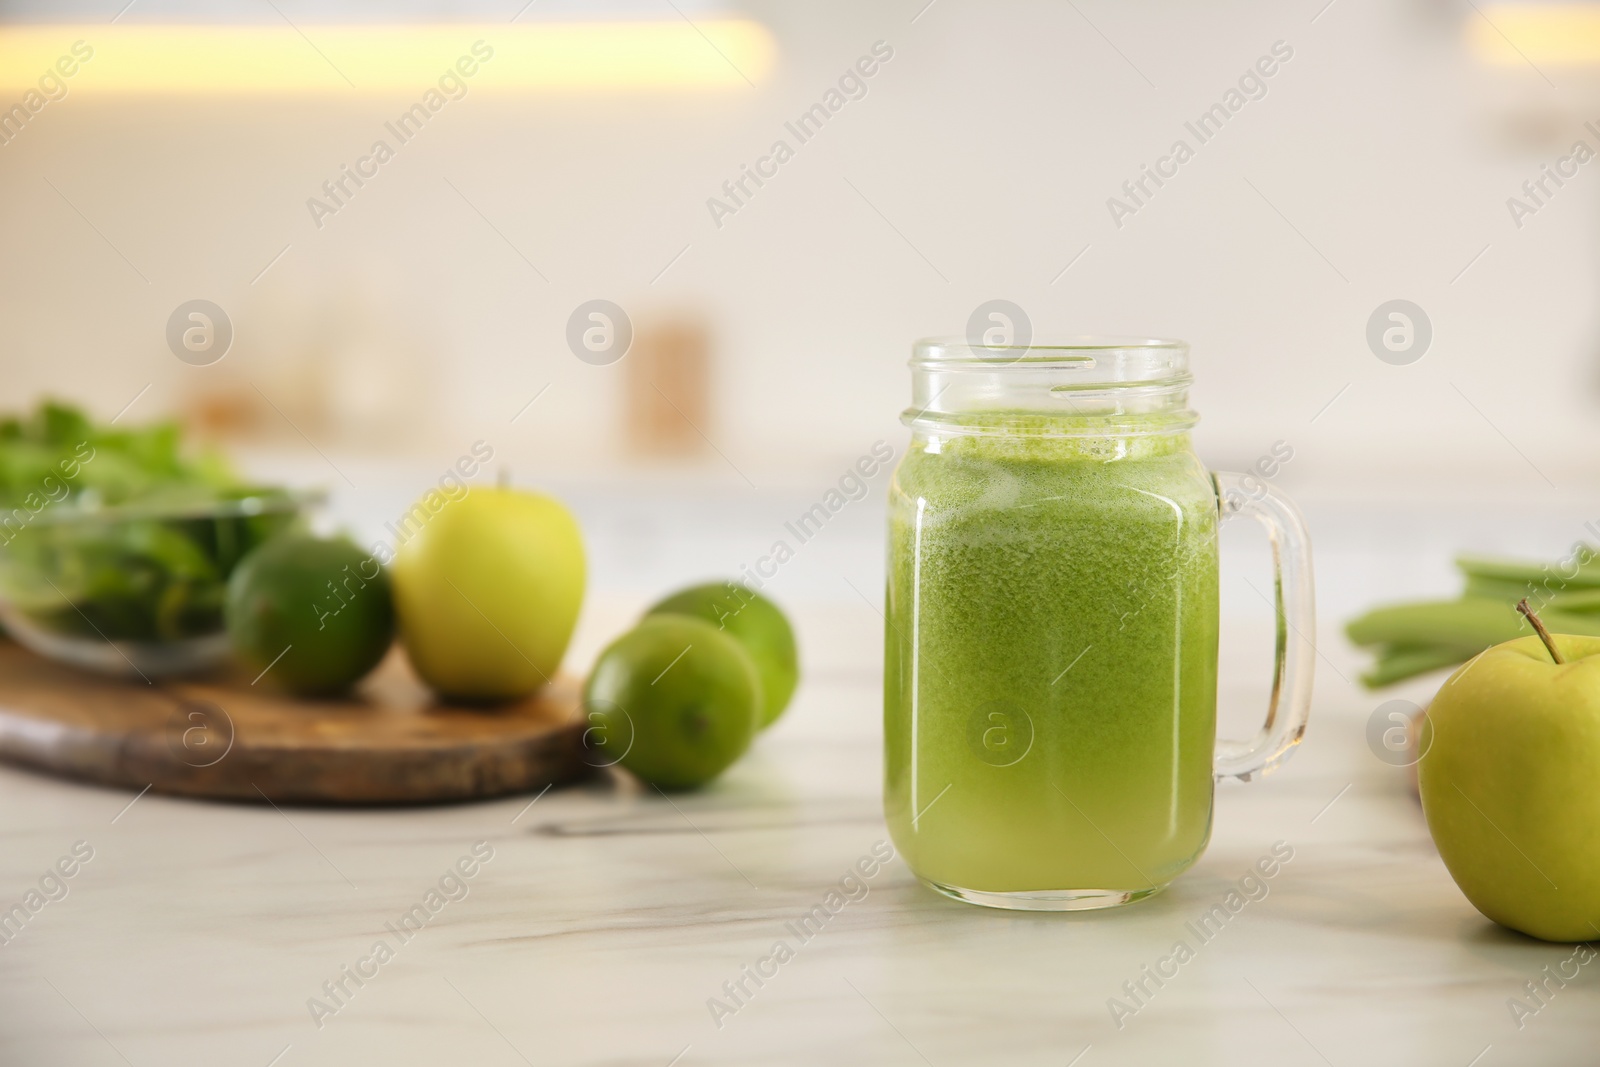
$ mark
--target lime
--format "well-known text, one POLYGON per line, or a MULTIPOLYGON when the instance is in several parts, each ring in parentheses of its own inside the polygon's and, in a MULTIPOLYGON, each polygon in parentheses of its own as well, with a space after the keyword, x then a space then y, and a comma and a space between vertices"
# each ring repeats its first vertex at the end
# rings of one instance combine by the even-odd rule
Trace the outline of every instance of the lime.
POLYGON ((644 780, 666 789, 691 788, 713 779, 743 754, 756 732, 761 702, 760 680, 752 660, 739 643, 709 623, 682 615, 649 616, 602 651, 584 689, 584 708, 590 724, 584 741, 603 766, 618 762, 644 780))
POLYGON ((792 628, 782 611, 771 601, 743 585, 729 582, 698 585, 677 592, 650 608, 646 615, 674 614, 698 617, 715 624, 742 644, 754 662, 762 682, 763 704, 760 726, 763 730, 776 721, 789 703, 798 682, 799 669, 796 644, 792 628))
POLYGON ((288 535, 269 540, 244 558, 229 579, 225 609, 227 629, 235 652, 253 670, 268 671, 279 684, 298 695, 331 695, 345 690, 379 662, 393 641, 395 624, 389 577, 372 557, 347 540, 288 535))

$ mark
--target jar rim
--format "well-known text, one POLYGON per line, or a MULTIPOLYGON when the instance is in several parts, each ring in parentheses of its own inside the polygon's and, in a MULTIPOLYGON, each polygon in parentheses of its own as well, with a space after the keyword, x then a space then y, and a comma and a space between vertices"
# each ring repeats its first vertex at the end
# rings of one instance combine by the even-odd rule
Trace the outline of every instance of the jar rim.
POLYGON ((1146 362, 1150 370, 1176 377, 1187 377, 1189 344, 1181 339, 1110 335, 1086 335, 1077 337, 1045 338, 1017 344, 986 345, 961 336, 928 337, 914 341, 911 366, 944 366, 965 364, 984 366, 1049 363, 1093 367, 1101 363, 1104 356, 1117 355, 1115 363, 1146 362))

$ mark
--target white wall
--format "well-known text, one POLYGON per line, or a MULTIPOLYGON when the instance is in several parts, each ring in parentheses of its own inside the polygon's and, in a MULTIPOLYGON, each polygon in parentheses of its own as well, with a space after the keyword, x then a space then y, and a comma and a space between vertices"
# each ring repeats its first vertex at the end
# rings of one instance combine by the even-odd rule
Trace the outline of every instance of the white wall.
MULTIPOLYGON (((760 483, 827 477, 878 437, 893 435, 909 390, 904 362, 913 337, 960 331, 977 302, 1003 296, 1028 308, 1038 331, 1174 334, 1193 341, 1202 452, 1218 465, 1245 465, 1281 438, 1297 450, 1283 483, 1307 491, 1386 493, 1481 480, 1518 492, 1580 494, 1600 472, 1600 355, 1595 318, 1594 166, 1518 231, 1504 203, 1600 106, 1578 73, 1482 69, 1460 44, 1469 6, 1348 0, 1302 3, 937 2, 912 22, 924 2, 746 6, 774 30, 781 54, 775 74, 755 90, 528 99, 476 90, 447 109, 335 218, 316 230, 304 201, 406 101, 64 100, 0 153, 0 400, 13 407, 46 390, 86 398, 106 416, 154 381, 130 419, 175 406, 203 373, 229 373, 293 395, 295 363, 322 366, 340 401, 311 434, 332 450, 381 446, 357 416, 398 406, 405 422, 380 448, 448 457, 485 436, 525 466, 614 471, 619 367, 587 367, 565 350, 562 330, 575 304, 604 295, 636 315, 690 306, 710 316, 718 339, 717 417, 709 436, 760 483), (739 213, 715 227, 704 202, 879 39, 894 47, 893 61, 739 213), (1119 230, 1104 203, 1280 39, 1295 51, 1268 87, 1119 230), (167 353, 161 331, 175 304, 202 295, 230 309, 240 335, 234 352, 215 368, 187 368, 167 353), (1400 296, 1422 304, 1434 323, 1433 349, 1415 366, 1387 366, 1366 349, 1365 320, 1379 303, 1400 296), (509 417, 547 382, 552 388, 513 428, 509 417), (446 184, 449 180, 497 225, 498 235, 446 184), (249 282, 286 243, 291 249, 254 287, 249 282)), ((735 478, 713 455, 704 476, 735 478)))

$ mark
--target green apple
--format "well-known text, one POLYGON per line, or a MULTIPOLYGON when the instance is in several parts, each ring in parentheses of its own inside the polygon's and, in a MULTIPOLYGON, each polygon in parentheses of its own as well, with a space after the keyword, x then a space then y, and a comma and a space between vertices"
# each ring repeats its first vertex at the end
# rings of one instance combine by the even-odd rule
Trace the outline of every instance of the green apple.
POLYGON ((585 559, 579 527, 570 512, 557 500, 541 494, 505 488, 473 487, 454 501, 429 493, 443 502, 396 551, 391 576, 401 636, 412 663, 423 680, 444 697, 476 702, 509 701, 534 692, 556 674, 575 626, 585 586, 585 559))
POLYGON ((1531 636, 1496 645, 1455 672, 1434 698, 1422 730, 1418 783, 1429 829, 1451 875, 1475 908, 1496 922, 1547 941, 1588 941, 1600 937, 1600 716, 1600 637, 1556 635, 1551 639, 1564 663, 1557 663, 1539 637, 1531 636))

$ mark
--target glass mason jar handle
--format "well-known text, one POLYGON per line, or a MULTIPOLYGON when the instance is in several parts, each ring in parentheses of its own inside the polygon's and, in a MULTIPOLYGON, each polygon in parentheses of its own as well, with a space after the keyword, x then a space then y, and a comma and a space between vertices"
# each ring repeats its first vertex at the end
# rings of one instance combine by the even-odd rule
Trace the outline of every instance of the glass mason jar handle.
POLYGON ((1218 739, 1215 752, 1214 774, 1218 777, 1235 777, 1244 781, 1273 770, 1288 758, 1304 733, 1310 709, 1313 677, 1315 612, 1309 534, 1296 505, 1255 476, 1218 472, 1212 474, 1222 517, 1237 513, 1255 518, 1266 527, 1272 548, 1274 564, 1275 653, 1273 682, 1265 722, 1254 738, 1245 741, 1218 739))

